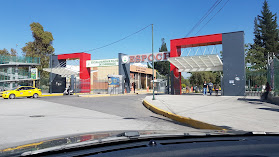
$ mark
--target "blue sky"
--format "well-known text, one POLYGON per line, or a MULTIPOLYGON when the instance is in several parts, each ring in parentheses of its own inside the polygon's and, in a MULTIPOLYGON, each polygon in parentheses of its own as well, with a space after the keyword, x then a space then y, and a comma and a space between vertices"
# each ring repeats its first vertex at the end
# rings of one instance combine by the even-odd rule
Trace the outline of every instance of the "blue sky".
MULTIPOLYGON (((113 0, 25 0, 0 0, 0 11, 1 22, 0 29, 0 49, 7 48, 16 48, 18 52, 28 42, 33 40, 29 25, 31 22, 38 22, 43 25, 45 30, 52 32, 54 39, 53 45, 57 54, 80 52, 99 47, 117 40, 126 36, 150 24, 154 24, 154 51, 157 52, 161 44, 161 38, 165 38, 168 48, 170 39, 180 38, 184 37, 197 22, 208 10, 216 0, 196 0, 194 1, 186 0, 113 0)), ((254 17, 260 14, 263 0, 230 0, 220 13, 216 15, 213 19, 198 35, 202 35, 227 32, 240 31, 245 31, 245 43, 253 42, 253 23, 254 17)), ((92 52, 92 59, 96 59, 117 58, 118 53, 136 54, 151 53, 151 26, 145 30, 125 40, 111 46, 92 52)), ((279 0, 269 0, 270 9, 274 13, 278 11, 279 4, 279 0)), ((190 36, 194 36, 201 26, 207 22, 220 8, 227 0, 223 0, 213 13, 190 36)))

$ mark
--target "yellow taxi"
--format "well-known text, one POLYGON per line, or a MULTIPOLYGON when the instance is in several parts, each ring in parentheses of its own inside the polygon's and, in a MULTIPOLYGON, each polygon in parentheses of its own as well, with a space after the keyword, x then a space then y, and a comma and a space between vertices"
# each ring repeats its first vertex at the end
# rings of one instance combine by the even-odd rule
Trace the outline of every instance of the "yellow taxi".
POLYGON ((42 95, 41 89, 35 88, 31 86, 20 86, 22 87, 15 88, 11 90, 6 90, 8 91, 1 92, 3 98, 6 99, 15 99, 17 97, 25 97, 32 98, 30 97, 37 98, 42 95))

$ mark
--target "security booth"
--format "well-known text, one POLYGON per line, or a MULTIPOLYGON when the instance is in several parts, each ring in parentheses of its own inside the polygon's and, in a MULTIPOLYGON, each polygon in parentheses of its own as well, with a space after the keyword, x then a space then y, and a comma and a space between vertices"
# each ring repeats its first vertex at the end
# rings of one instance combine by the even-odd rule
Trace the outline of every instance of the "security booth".
MULTIPOLYGON (((167 94, 168 87, 167 82, 167 80, 163 79, 155 79, 154 82, 154 90, 158 93, 163 93, 167 94)), ((152 82, 151 80, 150 82, 152 82)))

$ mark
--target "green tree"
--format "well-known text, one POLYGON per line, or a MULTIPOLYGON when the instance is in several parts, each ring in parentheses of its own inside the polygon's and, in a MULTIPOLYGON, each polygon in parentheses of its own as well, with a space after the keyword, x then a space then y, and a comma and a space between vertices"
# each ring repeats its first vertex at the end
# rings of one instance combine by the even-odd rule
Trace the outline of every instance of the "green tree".
POLYGON ((221 82, 220 76, 220 72, 212 72, 208 71, 206 72, 192 72, 192 74, 189 79, 190 83, 194 86, 196 85, 201 86, 204 82, 205 80, 207 83, 211 81, 211 82, 215 84, 219 84, 219 86, 221 82))
POLYGON ((0 55, 13 56, 17 56, 17 51, 13 48, 11 48, 10 52, 5 48, 1 50, 0 51, 0 55))
POLYGON ((278 56, 279 52, 279 39, 277 19, 277 15, 272 13, 269 8, 268 4, 269 3, 265 0, 262 8, 261 15, 258 15, 254 20, 254 43, 252 44, 246 44, 245 47, 245 59, 246 65, 252 68, 252 69, 256 69, 257 71, 252 71, 248 69, 246 69, 247 78, 254 84, 259 85, 259 86, 265 84, 267 80, 265 75, 264 77, 265 72, 266 74, 266 69, 262 67, 264 67, 267 65, 268 53, 273 53, 278 56))
POLYGON ((182 75, 181 78, 181 84, 185 84, 186 86, 190 86, 190 82, 189 79, 185 79, 182 75))
POLYGON ((255 31, 257 32, 254 32, 255 36, 255 41, 254 39, 255 44, 256 44, 264 48, 265 48, 265 52, 264 56, 267 56, 268 51, 269 52, 273 52, 277 55, 279 52, 278 53, 279 47, 279 41, 278 30, 277 19, 277 15, 272 13, 269 8, 268 4, 269 3, 265 0, 263 4, 262 10, 261 13, 263 15, 258 15, 258 18, 255 22, 255 31), (259 23, 259 25, 257 21, 258 19, 259 23))
MULTIPOLYGON (((170 65, 169 61, 161 61, 159 62, 154 62, 154 67, 161 75, 165 75, 169 74, 170 69, 170 65)), ((162 41, 161 48, 159 48, 159 52, 163 52, 168 51, 167 46, 165 42, 165 39, 163 38, 160 40, 162 41)))
POLYGON ((246 46, 248 49, 246 52, 246 57, 245 59, 246 63, 250 64, 251 68, 256 69, 263 67, 267 64, 268 53, 275 53, 275 55, 279 55, 279 36, 278 31, 279 33, 277 22, 277 16, 270 11, 268 4, 269 3, 265 0, 263 4, 262 10, 261 13, 263 15, 259 15, 255 18, 254 23, 254 42, 253 44, 249 44, 246 46))
POLYGON ((10 54, 7 49, 4 48, 3 50, 0 50, 0 55, 10 55, 10 54))
POLYGON ((250 65, 250 67, 254 68, 252 69, 257 69, 263 67, 267 64, 267 59, 265 57, 264 53, 265 49, 262 47, 256 44, 247 44, 248 48, 248 51, 245 58, 246 63, 249 63, 250 65))
POLYGON ((15 49, 11 48, 10 53, 11 56, 17 56, 17 51, 15 49))
POLYGON ((52 45, 53 40, 54 40, 51 32, 46 31, 45 32, 43 27, 40 23, 36 23, 34 22, 30 24, 31 29, 34 40, 33 42, 29 42, 24 45, 26 46, 22 48, 23 53, 25 56, 36 57, 40 57, 41 64, 42 65, 38 66, 38 70, 41 74, 41 78, 48 78, 48 73, 43 71, 43 68, 47 68, 49 65, 49 55, 54 54, 54 49, 52 45))

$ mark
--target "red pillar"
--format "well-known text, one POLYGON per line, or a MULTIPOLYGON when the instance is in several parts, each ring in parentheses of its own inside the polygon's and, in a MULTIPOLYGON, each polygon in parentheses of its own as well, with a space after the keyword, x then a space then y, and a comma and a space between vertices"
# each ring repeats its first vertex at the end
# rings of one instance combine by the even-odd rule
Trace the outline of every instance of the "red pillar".
MULTIPOLYGON (((181 90, 181 72, 178 71, 178 67, 177 69, 173 64, 170 64, 170 71, 173 71, 175 78, 178 78, 178 80, 176 79, 174 79, 174 86, 173 84, 174 90, 174 94, 179 95, 182 93, 181 90)), ((179 57, 181 54, 181 48, 180 46, 176 46, 176 44, 175 44, 172 42, 170 43, 171 45, 170 57, 179 57)))
POLYGON ((85 93, 90 92, 90 68, 87 68, 86 65, 86 61, 91 59, 91 54, 85 53, 81 52, 83 53, 78 53, 64 54, 58 55, 58 60, 65 59, 79 59, 80 61, 80 74, 81 91, 85 93))

